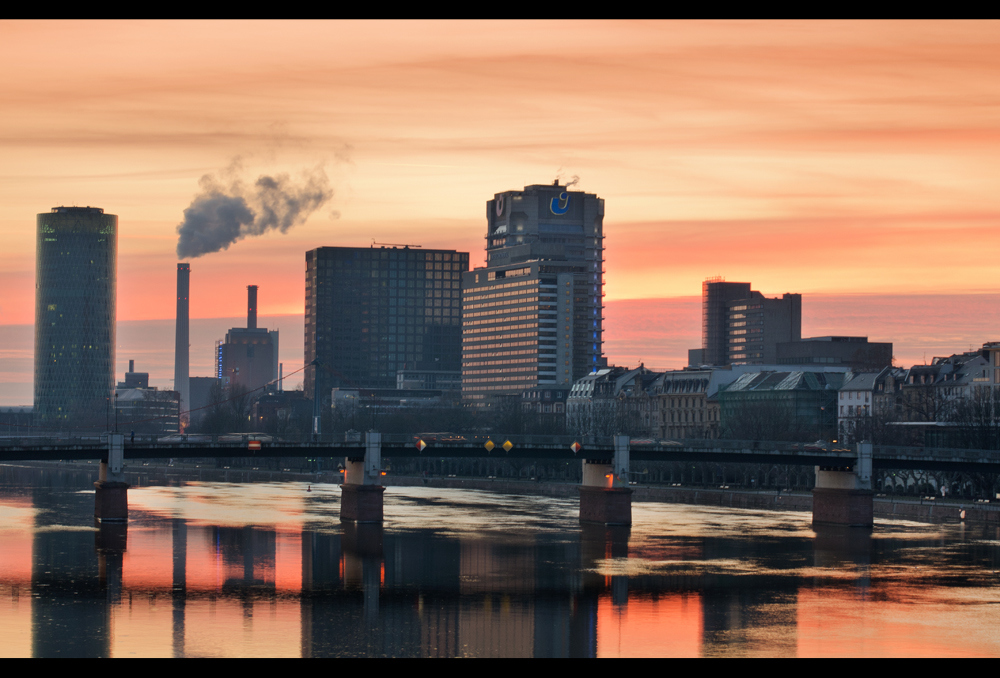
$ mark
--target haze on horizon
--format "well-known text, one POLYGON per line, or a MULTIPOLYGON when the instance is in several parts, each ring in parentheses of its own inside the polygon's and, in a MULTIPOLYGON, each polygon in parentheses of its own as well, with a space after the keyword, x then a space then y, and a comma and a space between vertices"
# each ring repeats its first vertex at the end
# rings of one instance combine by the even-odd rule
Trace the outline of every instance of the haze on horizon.
MULTIPOLYGON (((0 110, 0 231, 5 246, 0 251, 0 327, 33 324, 35 215, 58 205, 95 205, 119 216, 118 321, 172 319, 178 228, 209 176, 253 185, 261 177, 325 176, 321 196, 278 226, 192 260, 192 317, 240 317, 245 311, 245 285, 260 285, 260 315, 302 314, 304 252, 315 247, 402 243, 469 251, 474 266, 483 264, 484 204, 495 192, 579 176, 577 188, 606 199, 606 289, 609 312, 606 352, 611 362, 680 367, 701 326, 688 308, 709 276, 749 282, 766 294, 803 293, 803 333, 865 334, 894 344, 901 365, 953 343, 956 352, 998 337, 983 335, 995 316, 985 296, 996 291, 994 252, 1000 250, 997 154, 1000 149, 1000 25, 996 22, 96 22, 1 22, 4 105, 0 110), (822 309, 838 315, 809 318, 810 308, 822 309), (810 296, 833 300, 811 308, 810 296), (885 295, 902 300, 898 312, 885 295)), ((119 345, 119 364, 133 347, 119 345)))

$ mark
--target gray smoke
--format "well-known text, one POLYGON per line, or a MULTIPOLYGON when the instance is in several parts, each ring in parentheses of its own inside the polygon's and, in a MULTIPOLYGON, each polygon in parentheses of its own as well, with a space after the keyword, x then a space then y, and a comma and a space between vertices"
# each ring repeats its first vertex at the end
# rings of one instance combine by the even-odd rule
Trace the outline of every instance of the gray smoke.
POLYGON ((572 187, 579 183, 580 179, 578 175, 572 175, 571 179, 567 182, 562 166, 557 170, 556 177, 559 184, 567 188, 572 187))
POLYGON ((230 167, 216 175, 204 175, 200 181, 201 191, 184 211, 184 221, 176 228, 179 235, 177 250, 179 259, 187 259, 226 249, 232 244, 249 236, 258 236, 274 229, 284 233, 294 226, 302 223, 334 196, 323 166, 304 173, 301 181, 295 182, 286 174, 260 176, 252 186, 246 186, 239 177, 241 167, 238 157, 230 167))

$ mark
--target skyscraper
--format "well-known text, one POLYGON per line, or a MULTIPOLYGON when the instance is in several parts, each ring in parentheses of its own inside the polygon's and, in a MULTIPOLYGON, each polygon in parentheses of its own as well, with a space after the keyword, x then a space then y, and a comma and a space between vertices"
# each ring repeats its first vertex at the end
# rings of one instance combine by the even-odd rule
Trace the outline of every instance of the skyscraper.
POLYGON ((113 398, 115 357, 116 309, 117 216, 92 207, 54 207, 50 212, 37 215, 34 400, 36 423, 50 427, 101 426, 105 424, 109 397, 113 398))
POLYGON ((305 363, 320 360, 321 368, 308 368, 305 373, 305 393, 311 398, 314 391, 314 375, 319 374, 318 392, 321 398, 328 398, 332 388, 396 388, 397 372, 405 369, 459 373, 460 367, 461 339, 460 277, 469 267, 469 254, 449 250, 426 250, 404 247, 359 248, 325 247, 306 252, 305 363))
POLYGON ((515 395, 535 386, 567 386, 598 368, 607 366, 603 353, 603 200, 592 194, 572 191, 556 182, 551 185, 530 185, 521 190, 498 193, 487 204, 487 266, 463 275, 463 337, 462 360, 463 399, 474 405, 488 405, 492 396, 515 395))

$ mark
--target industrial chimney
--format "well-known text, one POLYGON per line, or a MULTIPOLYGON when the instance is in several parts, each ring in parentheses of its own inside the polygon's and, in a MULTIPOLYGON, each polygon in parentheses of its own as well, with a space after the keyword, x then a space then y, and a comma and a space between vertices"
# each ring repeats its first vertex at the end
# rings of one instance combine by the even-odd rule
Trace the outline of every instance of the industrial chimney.
POLYGON ((250 285, 247 288, 248 294, 247 329, 257 329, 257 295, 258 285, 250 285))
POLYGON ((180 412, 185 412, 190 409, 189 348, 189 305, 190 265, 186 263, 177 263, 177 295, 176 318, 175 353, 174 388, 180 395, 180 412))

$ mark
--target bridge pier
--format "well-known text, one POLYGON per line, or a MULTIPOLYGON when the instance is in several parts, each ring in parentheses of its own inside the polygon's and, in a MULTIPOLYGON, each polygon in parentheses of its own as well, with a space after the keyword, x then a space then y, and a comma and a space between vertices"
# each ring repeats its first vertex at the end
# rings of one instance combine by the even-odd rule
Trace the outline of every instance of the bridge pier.
POLYGON ((381 484, 381 434, 376 432, 366 432, 364 456, 359 458, 346 457, 345 462, 345 476, 342 488, 340 521, 359 523, 383 523, 383 495, 385 488, 381 484))
POLYGON ((857 444, 857 460, 854 467, 816 467, 816 485, 813 491, 813 524, 820 524, 863 527, 873 527, 873 522, 872 457, 872 444, 867 442, 857 444))
POLYGON ((108 452, 107 459, 102 459, 99 472, 99 480, 94 483, 95 491, 95 517, 103 522, 126 522, 128 517, 127 490, 129 486, 125 481, 123 467, 124 434, 113 433, 108 435, 108 452))
POLYGON ((629 436, 614 436, 614 456, 610 465, 603 460, 593 460, 583 459, 582 464, 582 482, 580 488, 580 522, 597 523, 607 525, 631 525, 631 490, 628 483, 629 459, 629 436))

